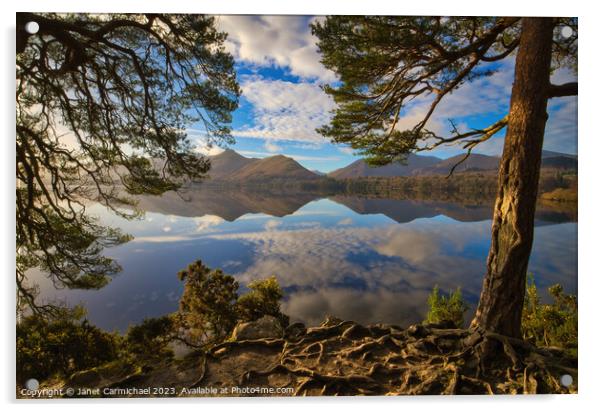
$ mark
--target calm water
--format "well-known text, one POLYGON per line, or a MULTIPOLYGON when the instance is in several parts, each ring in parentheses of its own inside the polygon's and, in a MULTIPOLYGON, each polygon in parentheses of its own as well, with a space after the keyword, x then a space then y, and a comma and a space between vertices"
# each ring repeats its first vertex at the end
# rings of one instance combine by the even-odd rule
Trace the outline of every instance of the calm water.
MULTIPOLYGON (((183 287, 175 274, 196 259, 235 276, 241 285, 274 274, 286 292, 283 310, 294 321, 300 320, 309 325, 320 323, 327 314, 364 323, 394 323, 404 325, 424 319, 427 297, 435 284, 445 291, 461 287, 466 298, 474 306, 478 299, 490 240, 490 207, 444 203, 334 196, 324 198, 310 194, 273 194, 195 191, 182 198, 172 194, 159 198, 144 198, 140 205, 148 211, 142 220, 126 221, 110 215, 99 206, 89 209, 108 224, 120 227, 135 237, 134 241, 105 251, 122 265, 123 271, 106 287, 97 291, 55 290, 43 275, 36 274, 43 298, 63 300, 70 304, 82 303, 87 309, 91 322, 105 329, 121 331, 147 317, 159 316, 176 310, 183 287)), ((571 214, 540 208, 537 215, 535 240, 530 267, 541 290, 554 283, 561 283, 569 293, 577 293, 577 222, 571 214)))

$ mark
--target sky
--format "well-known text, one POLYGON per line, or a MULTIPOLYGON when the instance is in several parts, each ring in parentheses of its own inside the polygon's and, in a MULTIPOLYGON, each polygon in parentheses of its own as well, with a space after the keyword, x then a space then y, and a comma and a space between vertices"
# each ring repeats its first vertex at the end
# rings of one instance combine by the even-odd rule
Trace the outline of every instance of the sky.
MULTIPOLYGON (((321 17, 303 16, 240 16, 230 15, 217 17, 218 28, 228 33, 226 48, 234 57, 238 79, 242 90, 239 108, 233 113, 232 134, 237 142, 229 147, 247 157, 260 158, 280 154, 292 157, 308 169, 328 172, 345 166, 359 158, 349 147, 332 143, 316 132, 316 128, 328 123, 335 105, 329 96, 322 91, 321 85, 336 83, 337 75, 321 65, 315 39, 308 24, 321 17)), ((449 118, 462 130, 485 127, 500 119, 508 111, 514 67, 513 56, 493 65, 497 70, 494 75, 465 84, 444 99, 437 109, 427 127, 439 134, 449 135, 449 118)), ((551 99, 547 107, 549 115, 543 149, 573 154, 577 154, 577 96, 551 99)), ((410 128, 420 120, 427 109, 429 98, 416 100, 402 112, 399 128, 410 128)), ((500 156, 503 146, 503 131, 490 140, 479 145, 473 152, 500 156)), ((203 133, 199 125, 194 125, 187 131, 201 153, 217 154, 224 149, 216 146, 209 148, 204 144, 203 133)), ((426 154, 445 158, 463 153, 459 146, 439 148, 426 154)), ((562 69, 553 73, 552 82, 557 84, 577 80, 568 70, 562 69)))

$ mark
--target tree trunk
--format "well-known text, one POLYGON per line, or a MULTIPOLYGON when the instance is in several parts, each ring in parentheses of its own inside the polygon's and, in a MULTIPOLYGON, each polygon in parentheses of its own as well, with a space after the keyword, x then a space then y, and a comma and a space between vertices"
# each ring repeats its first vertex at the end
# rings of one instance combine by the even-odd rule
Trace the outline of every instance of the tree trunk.
POLYGON ((523 18, 519 50, 516 58, 514 82, 512 91, 508 124, 503 153, 499 169, 497 198, 495 202, 492 227, 492 239, 487 262, 487 270, 476 314, 472 325, 482 329, 513 337, 521 337, 521 317, 524 299, 527 268, 533 240, 534 219, 544 133, 547 116, 546 111, 548 96, 554 20, 550 18, 523 18))

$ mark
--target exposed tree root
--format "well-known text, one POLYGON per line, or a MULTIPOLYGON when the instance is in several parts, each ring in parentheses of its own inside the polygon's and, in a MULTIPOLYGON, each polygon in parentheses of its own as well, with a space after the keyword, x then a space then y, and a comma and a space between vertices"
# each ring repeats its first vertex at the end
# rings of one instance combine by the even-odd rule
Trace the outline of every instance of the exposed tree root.
MULTIPOLYGON (((298 326, 292 334, 288 329, 284 338, 225 342, 215 346, 205 353, 197 352, 182 360, 166 361, 143 366, 138 373, 122 374, 113 378, 101 373, 100 387, 116 387, 171 386, 177 388, 178 396, 206 396, 266 395, 266 393, 236 393, 231 390, 219 394, 187 393, 182 389, 209 388, 290 388, 290 392, 273 394, 302 396, 331 395, 493 394, 575 393, 577 389, 577 361, 563 357, 557 350, 534 347, 521 340, 476 330, 456 329, 449 324, 427 325, 414 325, 404 330, 393 326, 378 325, 367 327, 350 322, 342 322, 331 319, 319 327, 301 330, 298 326), (560 384, 560 377, 569 373, 575 382, 569 388, 560 384)), ((73 381, 65 386, 74 386, 73 381)))
POLYGON ((271 377, 280 376, 295 387, 295 395, 361 395, 449 394, 560 393, 576 392, 576 384, 567 389, 560 384, 560 376, 567 373, 576 378, 576 366, 573 361, 558 356, 544 349, 534 347, 520 340, 490 333, 450 328, 446 325, 415 325, 404 331, 394 327, 378 326, 367 328, 348 321, 311 329, 296 339, 237 342, 228 342, 228 351, 221 352, 209 368, 219 368, 219 360, 231 356, 240 356, 241 351, 259 345, 274 347, 281 345, 278 361, 266 367, 244 371, 236 384, 243 386, 259 386, 268 384, 271 377))

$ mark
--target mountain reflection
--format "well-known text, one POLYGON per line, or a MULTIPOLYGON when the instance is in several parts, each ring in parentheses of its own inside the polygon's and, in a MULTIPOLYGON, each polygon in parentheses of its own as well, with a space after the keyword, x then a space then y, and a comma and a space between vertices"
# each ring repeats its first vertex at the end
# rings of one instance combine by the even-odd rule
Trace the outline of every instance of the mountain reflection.
POLYGON ((140 197, 139 207, 145 211, 188 217, 198 217, 206 215, 213 215, 218 216, 228 221, 233 221, 248 213, 263 213, 273 216, 280 217, 291 214, 306 204, 318 198, 315 194, 300 192, 286 193, 288 192, 275 193, 267 191, 255 191, 242 189, 238 190, 207 190, 203 188, 195 190, 187 190, 181 193, 169 192, 161 196, 148 196, 140 197))
MULTIPOLYGON (((159 198, 142 198, 140 206, 148 211, 143 220, 127 221, 109 214, 98 205, 90 208, 104 223, 119 227, 134 236, 134 241, 106 251, 122 265, 123 271, 106 287, 97 291, 55 290, 42 274, 36 274, 42 296, 48 299, 61 299, 71 304, 83 303, 88 310, 90 320, 102 328, 123 330, 147 317, 159 316, 176 310, 182 289, 175 273, 196 259, 235 276, 241 285, 275 274, 286 293, 282 309, 295 321, 302 321, 310 325, 319 323, 327 314, 364 323, 392 323, 404 325, 422 320, 425 314, 427 297, 435 284, 445 291, 461 287, 467 300, 475 305, 480 291, 490 239, 490 205, 465 205, 442 202, 364 198, 336 195, 327 197, 309 193, 271 193, 241 190, 237 192, 199 191, 185 194, 184 199, 172 193, 159 198)), ((569 212, 539 205, 534 245, 529 269, 542 289, 553 283, 561 283, 569 293, 576 291, 576 217, 569 212)))
MULTIPOLYGON (((181 193, 169 192, 161 196, 148 196, 140 197, 140 208, 150 212, 187 217, 201 217, 207 215, 217 216, 231 222, 249 213, 261 213, 276 217, 282 217, 292 214, 308 203, 319 199, 326 198, 343 205, 359 214, 382 214, 402 224, 420 218, 427 218, 443 215, 459 221, 470 222, 491 219, 493 202, 485 199, 481 204, 467 204, 425 200, 390 199, 386 198, 370 198, 348 195, 321 193, 317 192, 253 190, 249 188, 242 187, 237 190, 220 190, 202 187, 188 190, 181 193)), ((548 222, 559 223, 577 221, 576 210, 556 202, 539 202, 536 214, 536 221, 541 224, 548 222)))

